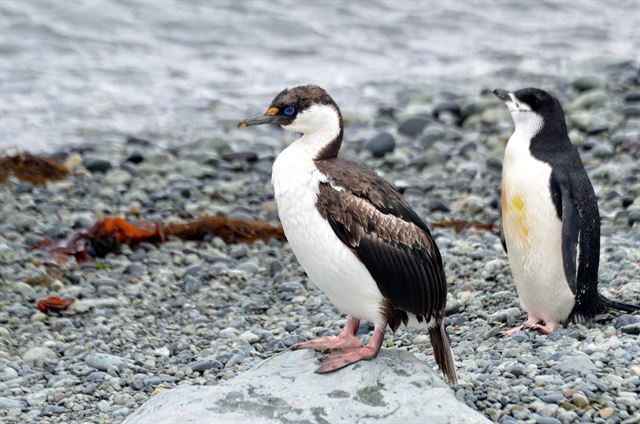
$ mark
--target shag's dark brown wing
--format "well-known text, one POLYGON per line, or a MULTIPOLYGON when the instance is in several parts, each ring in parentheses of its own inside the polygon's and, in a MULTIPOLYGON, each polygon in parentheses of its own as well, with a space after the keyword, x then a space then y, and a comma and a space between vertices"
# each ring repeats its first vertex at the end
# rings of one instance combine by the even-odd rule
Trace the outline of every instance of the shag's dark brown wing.
MULTIPOLYGON (((333 230, 340 240, 350 247, 369 271, 389 304, 383 307, 391 309, 388 313, 403 321, 407 320, 406 313, 398 318, 397 310, 415 314, 419 320, 443 316, 446 301, 447 287, 441 256, 428 228, 398 191, 387 181, 373 172, 354 163, 340 159, 315 161, 319 169, 329 180, 320 184, 317 207, 321 215, 328 220, 333 230)), ((390 316, 390 322, 395 318, 390 316)))

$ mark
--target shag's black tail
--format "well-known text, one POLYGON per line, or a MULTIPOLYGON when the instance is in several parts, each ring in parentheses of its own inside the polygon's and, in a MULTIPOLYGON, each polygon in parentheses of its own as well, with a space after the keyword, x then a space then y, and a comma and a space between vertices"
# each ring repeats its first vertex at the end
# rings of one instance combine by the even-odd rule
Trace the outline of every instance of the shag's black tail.
POLYGON ((457 376, 450 341, 444 325, 443 319, 438 319, 436 318, 433 326, 429 326, 429 333, 431 344, 433 348, 435 360, 437 364, 445 376, 455 385, 457 384, 457 376))
POLYGON ((640 305, 631 304, 620 302, 613 300, 607 298, 601 295, 600 296, 600 301, 609 309, 614 309, 630 313, 640 311, 640 305))

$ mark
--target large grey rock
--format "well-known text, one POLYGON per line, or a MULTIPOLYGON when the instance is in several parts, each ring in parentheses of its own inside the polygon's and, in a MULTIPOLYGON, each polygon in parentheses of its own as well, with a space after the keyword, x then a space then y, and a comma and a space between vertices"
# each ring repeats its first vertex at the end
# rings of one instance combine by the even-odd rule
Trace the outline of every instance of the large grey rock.
POLYGON ((427 364, 408 352, 397 350, 383 350, 375 360, 364 361, 331 374, 319 375, 314 373, 320 355, 310 351, 288 351, 266 360, 256 367, 217 386, 181 386, 153 397, 125 420, 125 424, 156 424, 162 422, 225 424, 263 423, 270 424, 289 422, 314 424, 327 423, 435 423, 489 423, 487 419, 457 400, 451 390, 427 364))

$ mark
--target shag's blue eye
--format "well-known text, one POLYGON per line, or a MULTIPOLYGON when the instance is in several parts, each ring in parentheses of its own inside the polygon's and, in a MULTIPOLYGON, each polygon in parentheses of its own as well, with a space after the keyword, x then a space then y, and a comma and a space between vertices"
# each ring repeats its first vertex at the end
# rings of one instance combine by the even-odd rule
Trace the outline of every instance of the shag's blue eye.
POLYGON ((295 107, 291 106, 288 107, 284 109, 284 115, 288 116, 292 116, 295 112, 295 107))

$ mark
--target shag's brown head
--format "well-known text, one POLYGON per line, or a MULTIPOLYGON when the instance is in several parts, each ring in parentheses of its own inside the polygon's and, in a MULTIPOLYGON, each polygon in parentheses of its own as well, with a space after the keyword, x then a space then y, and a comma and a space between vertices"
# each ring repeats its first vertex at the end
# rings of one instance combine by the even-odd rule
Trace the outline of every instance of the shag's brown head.
POLYGON ((338 106, 324 89, 316 85, 306 85, 283 90, 274 98, 264 114, 238 122, 238 127, 242 128, 255 125, 268 124, 274 124, 286 127, 295 123, 300 124, 304 127, 304 122, 297 122, 298 118, 304 119, 305 112, 309 115, 310 109, 314 106, 327 106, 331 108, 333 112, 338 115, 342 122, 341 114, 338 106))
POLYGON ((238 129, 254 125, 271 124, 279 125, 286 130, 303 133, 312 137, 307 137, 301 142, 306 144, 316 159, 325 159, 337 156, 341 144, 343 132, 343 122, 340 110, 337 105, 324 89, 315 85, 305 85, 281 91, 273 100, 264 114, 238 122, 238 129))

